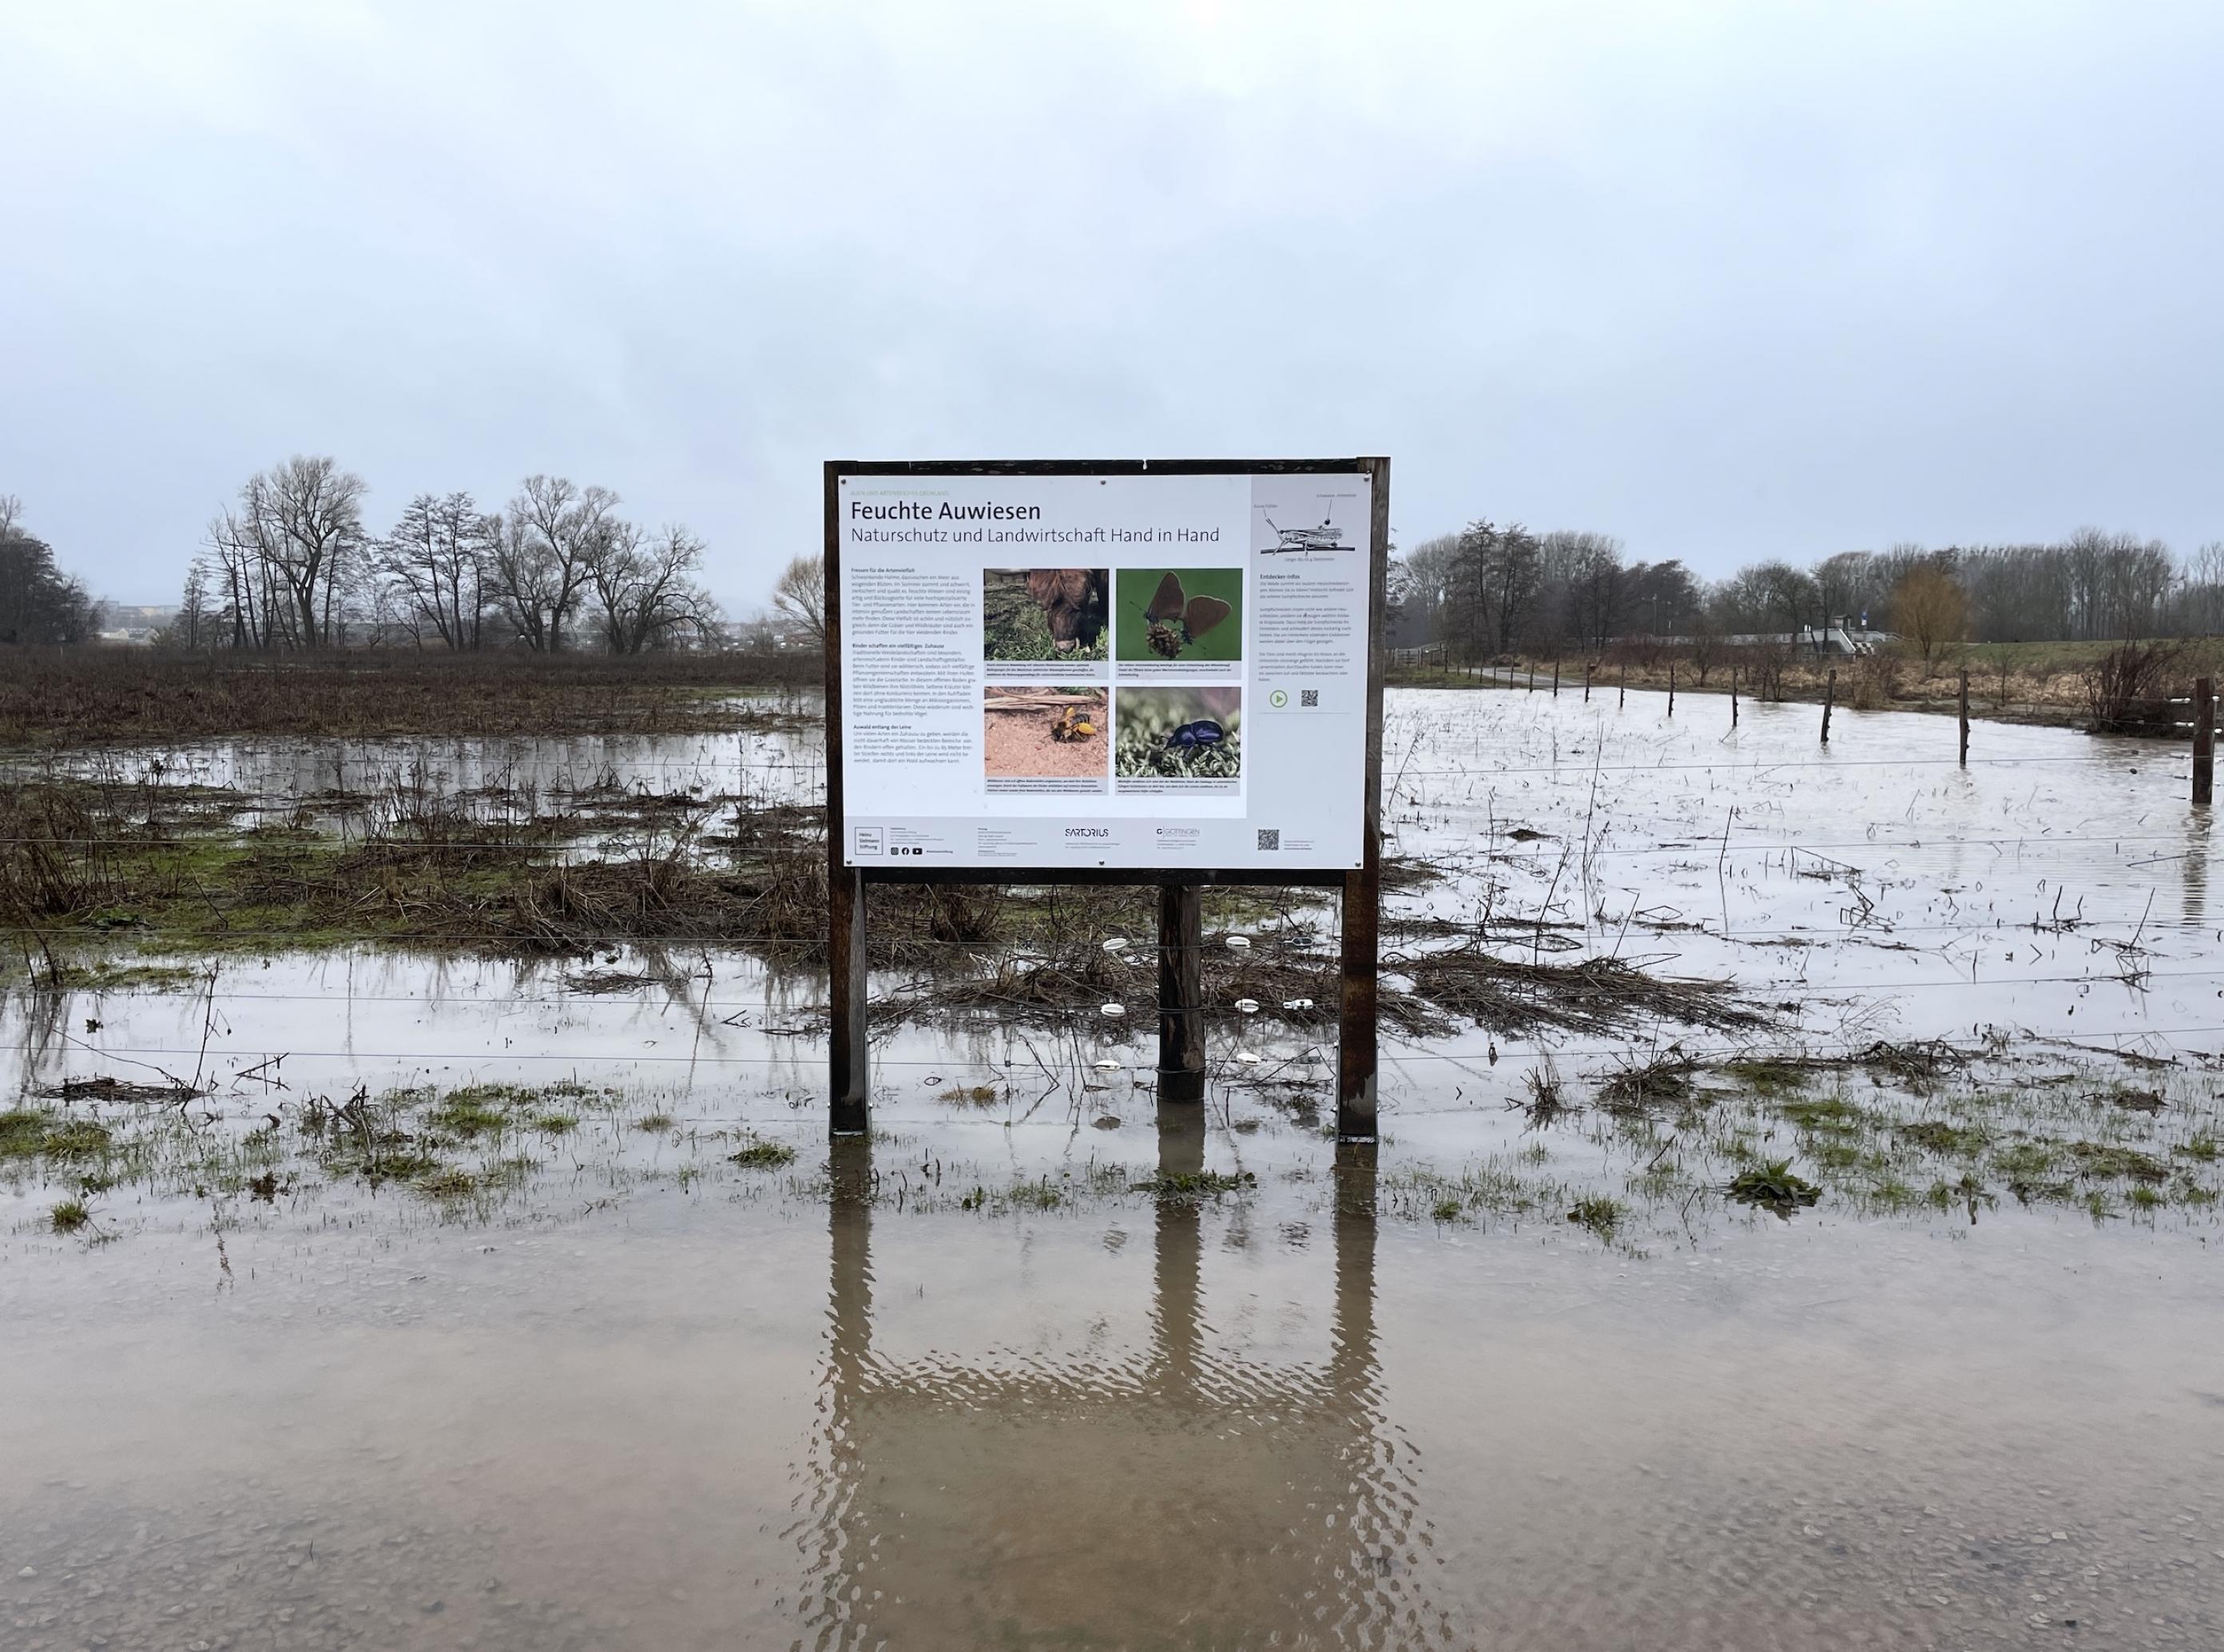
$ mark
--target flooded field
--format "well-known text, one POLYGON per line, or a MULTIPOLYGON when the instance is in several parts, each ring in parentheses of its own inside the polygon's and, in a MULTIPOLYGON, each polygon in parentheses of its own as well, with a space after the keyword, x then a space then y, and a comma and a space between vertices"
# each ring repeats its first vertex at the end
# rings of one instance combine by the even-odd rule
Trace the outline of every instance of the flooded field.
MULTIPOLYGON (((509 931, 442 944, 250 932, 190 946, 148 905, 99 934, 39 940, 0 1008, 9 1097, 0 1117, 0 1639, 11 1648, 924 1646, 2204 1647, 2224 1642, 2224 1324, 2216 1313, 2224 964, 2207 819, 2188 808, 2183 751, 1981 723, 1965 773, 1948 719, 1840 711, 1823 752, 1813 708, 1724 702, 1562 693, 1393 693, 1384 760, 1394 901, 1387 920, 1382 1144, 1371 1167, 1331 1142, 1333 1027, 1307 972, 1334 935, 1333 909, 1255 899, 1216 908, 1209 1102, 1161 1117, 1153 1094, 1153 933, 1110 902, 951 938, 930 922, 875 975, 875 1132, 840 1155, 825 1143, 819 975, 775 935, 509 931)), ((107 784, 193 787, 203 811, 343 839, 367 829, 395 779, 515 826, 563 798, 571 855, 662 834, 701 857, 747 853, 750 812, 815 801, 816 741, 779 731, 735 738, 230 743, 108 756, 107 784)))

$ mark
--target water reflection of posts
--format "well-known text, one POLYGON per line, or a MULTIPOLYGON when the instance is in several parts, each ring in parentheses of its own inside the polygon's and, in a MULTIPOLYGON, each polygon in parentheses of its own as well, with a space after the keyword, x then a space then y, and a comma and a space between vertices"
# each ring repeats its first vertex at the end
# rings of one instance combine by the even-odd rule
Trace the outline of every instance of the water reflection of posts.
MULTIPOLYGON (((862 1138, 835 1144, 826 1369, 794 1535, 804 1569, 799 1645, 828 1649, 879 1645, 1294 1643, 1450 1644, 1450 1624, 1431 1599, 1426 1522, 1418 1516, 1410 1448, 1393 1443, 1382 1419, 1374 1295, 1374 1187, 1372 1168, 1340 1151, 1333 1224, 1336 1281, 1326 1359, 1296 1364, 1215 1351, 1204 1309, 1204 1201, 1162 1195, 1153 1213, 1150 1332, 1133 1351, 1053 1356, 1002 1349, 898 1359, 875 1350, 869 1145, 862 1138)), ((1183 1105, 1160 1111, 1159 1178, 1196 1178, 1205 1162, 1203 1110, 1183 1105)))

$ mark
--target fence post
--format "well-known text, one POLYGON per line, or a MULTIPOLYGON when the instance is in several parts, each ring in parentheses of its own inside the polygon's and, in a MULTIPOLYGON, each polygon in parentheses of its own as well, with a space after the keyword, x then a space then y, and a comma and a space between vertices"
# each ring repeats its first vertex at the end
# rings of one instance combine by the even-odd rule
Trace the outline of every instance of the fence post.
POLYGON ((1159 1042, 1157 1094, 1160 1103, 1201 1103, 1205 1091, 1205 1062, 1202 997, 1202 891, 1198 885, 1167 883, 1159 887, 1159 1042))
POLYGON ((2195 690, 2193 747, 2192 803, 2206 807, 2212 802, 2215 712, 2215 679, 2204 676, 2196 680, 2195 690))
POLYGON ((1557 697, 1559 688, 1561 673, 1559 658, 1556 655, 1553 664, 1551 683, 1551 696, 1557 697))
POLYGON ((1734 665, 1732 669, 1730 705, 1733 730, 1736 728, 1739 719, 1739 670, 1734 665))
POLYGON ((1676 665, 1671 661, 1669 676, 1667 710, 1667 716, 1672 719, 1675 702, 1676 687, 1676 665))
POLYGON ((1959 765, 1966 769, 1968 752, 1970 731, 1968 668, 1963 665, 1959 674, 1958 708, 1959 713, 1959 765))
POLYGON ((1627 662, 1626 657, 1621 663, 1618 692, 1618 710, 1626 708, 1626 701, 1627 662))
POLYGON ((1583 684, 1583 700, 1587 704, 1590 697, 1591 680, 1594 668, 1592 662, 1586 661, 1583 684))
POLYGON ((1821 728, 1821 744, 1827 746, 1829 737, 1830 723, 1835 695, 1835 669, 1832 668, 1827 670, 1825 699, 1823 711, 1821 728))

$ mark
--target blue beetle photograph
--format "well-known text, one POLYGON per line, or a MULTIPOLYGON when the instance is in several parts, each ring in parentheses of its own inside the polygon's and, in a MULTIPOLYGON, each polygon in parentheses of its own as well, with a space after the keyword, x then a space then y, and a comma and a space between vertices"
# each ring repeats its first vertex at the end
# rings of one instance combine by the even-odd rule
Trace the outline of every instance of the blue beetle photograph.
POLYGON ((1233 780, 1241 775, 1242 689, 1233 686, 1119 689, 1113 718, 1115 776, 1233 780))

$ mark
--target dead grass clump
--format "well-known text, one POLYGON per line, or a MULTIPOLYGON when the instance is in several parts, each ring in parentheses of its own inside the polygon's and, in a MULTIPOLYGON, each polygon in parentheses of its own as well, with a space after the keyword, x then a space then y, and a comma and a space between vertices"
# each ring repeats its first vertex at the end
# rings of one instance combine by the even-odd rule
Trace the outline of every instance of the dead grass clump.
POLYGON ((1680 1056, 1664 1056, 1617 1071, 1602 1082, 1597 1092, 1597 1103, 1608 1112, 1622 1117, 1640 1117, 1661 1111, 1689 1108, 1699 1098, 1695 1081, 1696 1064, 1680 1056))
POLYGON ((1548 1128, 1572 1109, 1565 1098, 1563 1085, 1556 1067, 1548 1057, 1525 1074, 1525 1087, 1529 1094, 1527 1102, 1515 1104, 1525 1114, 1530 1127, 1541 1130, 1548 1128))
POLYGON ((110 806, 96 788, 69 782, 0 784, 0 917, 20 926, 71 920, 130 904, 144 873, 145 855, 130 842, 138 832, 122 810, 110 806))
POLYGON ((1926 1084, 1968 1064, 1969 1054, 1941 1039, 1899 1043, 1880 1041, 1853 1055, 1844 1065, 1855 1065, 1918 1085, 1926 1084))
POLYGON ((1571 965, 1503 959, 1476 946, 1424 954, 1404 969, 1421 997, 1443 1010, 1470 1018, 1489 1030, 1510 1036, 1545 1029, 1599 1034, 1615 1032, 1646 1018, 1718 1030, 1748 1029, 1766 1024, 1763 1013, 1738 1001, 1734 983, 1651 976, 1614 959, 1593 959, 1571 965))
POLYGON ((91 1079, 67 1080, 46 1093, 66 1101, 98 1100, 170 1104, 188 1100, 204 1092, 187 1085, 167 1080, 159 1084, 128 1080, 104 1075, 91 1079))

